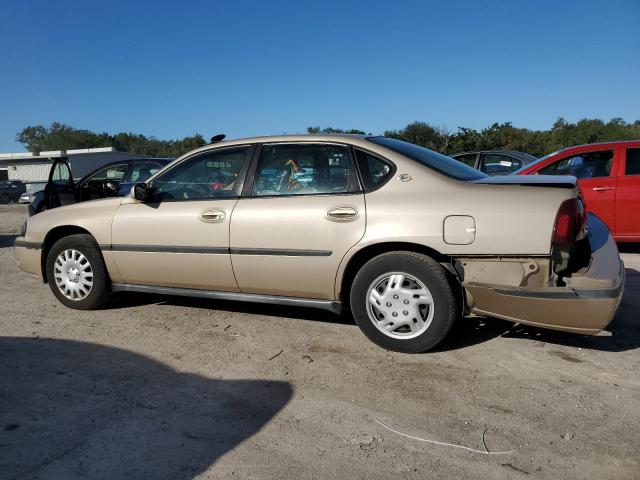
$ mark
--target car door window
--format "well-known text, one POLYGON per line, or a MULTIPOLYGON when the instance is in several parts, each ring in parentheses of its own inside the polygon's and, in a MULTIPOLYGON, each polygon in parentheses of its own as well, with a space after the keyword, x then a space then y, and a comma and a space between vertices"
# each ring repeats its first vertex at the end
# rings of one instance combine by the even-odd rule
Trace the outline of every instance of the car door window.
POLYGON ((108 166, 96 172, 84 180, 79 186, 79 197, 82 201, 102 198, 114 195, 120 182, 127 170, 127 164, 109 165, 108 166))
POLYGON ((64 161, 58 161, 53 168, 50 176, 51 180, 56 186, 61 187, 69 187, 72 183, 72 177, 69 165, 64 161))
POLYGON ((588 152, 574 155, 557 161, 539 171, 540 174, 547 175, 571 175, 581 179, 609 177, 610 175, 613 157, 613 151, 607 150, 608 151, 588 152))
POLYGON ((486 154, 482 154, 482 158, 480 164, 480 170, 490 175, 506 175, 518 169, 522 166, 522 162, 516 158, 501 154, 492 154, 488 153, 486 154))
POLYGON ((252 148, 248 146, 213 150, 187 159, 159 176, 151 185, 152 193, 155 199, 160 201, 173 200, 197 200, 221 198, 237 196, 239 187, 238 182, 243 165, 247 162, 252 148))
POLYGON ((391 163, 367 152, 356 149, 356 156, 365 192, 370 192, 380 187, 392 176, 395 169, 391 163))
POLYGON ((324 144, 278 144, 276 145, 263 145, 256 171, 252 192, 252 196, 272 196, 322 194, 339 194, 357 190, 357 177, 354 172, 348 148, 340 145, 324 144))
POLYGON ((640 175, 640 148, 629 148, 626 152, 626 156, 625 175, 640 175))
POLYGON ((457 155, 453 157, 454 159, 459 161, 471 167, 475 168, 476 158, 477 160, 477 154, 475 153, 471 153, 473 154, 469 154, 457 155))
POLYGON ((44 190, 44 195, 43 206, 48 209, 54 208, 75 202, 75 187, 70 167, 68 163, 62 159, 57 159, 53 164, 50 171, 48 180, 44 190))
POLYGON ((99 171, 89 177, 87 181, 95 182, 99 182, 107 180, 120 181, 123 177, 126 172, 127 168, 127 164, 116 165, 110 166, 99 171))
POLYGON ((142 162, 138 163, 133 163, 129 171, 122 181, 125 183, 140 183, 145 181, 160 170, 163 166, 159 164, 154 162, 142 162))

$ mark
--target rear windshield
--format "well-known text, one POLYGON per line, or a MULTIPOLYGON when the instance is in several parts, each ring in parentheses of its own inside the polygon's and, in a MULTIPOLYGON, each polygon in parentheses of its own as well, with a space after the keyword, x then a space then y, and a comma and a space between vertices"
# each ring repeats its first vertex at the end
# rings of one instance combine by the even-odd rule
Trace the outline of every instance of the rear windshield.
POLYGON ((487 175, 452 158, 422 147, 406 142, 394 139, 383 137, 370 137, 368 140, 409 158, 437 172, 456 180, 469 181, 488 177, 487 175))

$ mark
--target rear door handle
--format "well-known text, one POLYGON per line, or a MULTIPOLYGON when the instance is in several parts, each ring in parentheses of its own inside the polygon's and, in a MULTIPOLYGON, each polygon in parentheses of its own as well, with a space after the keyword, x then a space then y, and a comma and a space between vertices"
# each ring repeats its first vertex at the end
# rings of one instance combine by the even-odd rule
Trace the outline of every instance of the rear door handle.
POLYGON ((332 208, 327 212, 327 216, 330 220, 339 221, 349 221, 354 219, 358 217, 358 211, 355 207, 347 206, 340 206, 332 208))
POLYGON ((607 191, 614 190, 615 187, 609 186, 600 186, 596 187, 594 187, 593 186, 592 191, 607 191))
POLYGON ((200 220, 204 222, 210 223, 214 223, 219 222, 225 219, 226 215, 226 211, 219 209, 213 209, 209 210, 206 210, 200 213, 200 220))

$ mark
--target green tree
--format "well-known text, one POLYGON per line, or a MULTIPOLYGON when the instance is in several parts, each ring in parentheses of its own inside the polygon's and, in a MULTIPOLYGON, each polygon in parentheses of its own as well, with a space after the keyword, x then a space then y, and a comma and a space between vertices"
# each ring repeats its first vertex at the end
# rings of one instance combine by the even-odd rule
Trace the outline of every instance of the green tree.
POLYGON ((27 127, 17 134, 16 140, 23 144, 27 150, 35 153, 48 150, 66 150, 83 148, 106 147, 112 147, 120 151, 158 157, 177 157, 195 148, 201 147, 206 144, 202 135, 198 134, 178 140, 159 140, 153 137, 149 137, 139 134, 121 132, 114 135, 106 133, 95 133, 88 130, 76 129, 70 126, 54 121, 49 127, 40 125, 27 127))
POLYGON ((447 151, 450 138, 449 132, 438 127, 435 127, 425 122, 416 121, 409 124, 402 130, 390 130, 384 132, 384 136, 394 138, 439 151, 447 151))
POLYGON ((357 129, 351 129, 345 130, 329 127, 323 128, 316 126, 318 127, 307 127, 307 134, 353 134, 366 135, 365 131, 357 129))
POLYGON ((44 146, 48 135, 48 130, 39 124, 38 126, 30 126, 25 128, 16 135, 16 140, 23 144, 27 149, 28 151, 36 153, 45 150, 44 146))

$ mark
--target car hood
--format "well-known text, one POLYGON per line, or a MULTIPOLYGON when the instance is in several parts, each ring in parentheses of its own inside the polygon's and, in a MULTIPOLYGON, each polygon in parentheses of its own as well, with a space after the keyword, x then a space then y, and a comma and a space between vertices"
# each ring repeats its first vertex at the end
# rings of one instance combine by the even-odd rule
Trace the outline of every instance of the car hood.
POLYGON ((574 188, 577 184, 577 179, 573 176, 536 175, 510 175, 506 176, 497 176, 478 179, 470 183, 485 184, 516 185, 549 187, 574 188))

